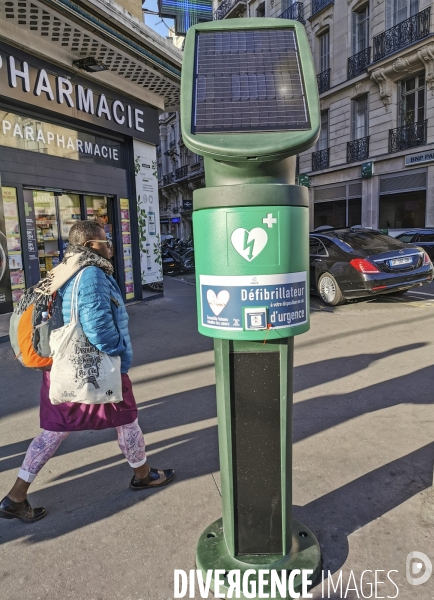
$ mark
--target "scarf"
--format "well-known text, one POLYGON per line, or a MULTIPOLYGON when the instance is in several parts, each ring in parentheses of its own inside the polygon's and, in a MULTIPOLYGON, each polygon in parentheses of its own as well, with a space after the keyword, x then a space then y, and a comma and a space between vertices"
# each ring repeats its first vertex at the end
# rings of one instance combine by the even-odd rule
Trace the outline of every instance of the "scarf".
POLYGON ((62 261, 48 273, 47 277, 40 281, 35 291, 42 294, 50 295, 57 291, 79 271, 84 267, 91 266, 96 266, 100 268, 108 275, 112 275, 114 270, 110 261, 88 248, 83 246, 75 245, 77 246, 69 245, 66 250, 62 261))

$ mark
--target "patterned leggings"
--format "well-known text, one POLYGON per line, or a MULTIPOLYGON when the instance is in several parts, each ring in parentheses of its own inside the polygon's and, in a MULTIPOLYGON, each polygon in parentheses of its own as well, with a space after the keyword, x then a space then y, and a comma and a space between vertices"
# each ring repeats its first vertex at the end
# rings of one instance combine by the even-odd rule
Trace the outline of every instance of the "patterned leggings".
MULTIPOLYGON (((28 449, 22 466, 18 474, 18 477, 29 483, 33 481, 38 473, 46 463, 55 453, 63 440, 69 436, 70 432, 56 432, 43 430, 31 443, 28 449)), ((145 443, 142 431, 137 419, 129 424, 116 427, 119 447, 132 468, 137 468, 143 465, 146 461, 145 443)))

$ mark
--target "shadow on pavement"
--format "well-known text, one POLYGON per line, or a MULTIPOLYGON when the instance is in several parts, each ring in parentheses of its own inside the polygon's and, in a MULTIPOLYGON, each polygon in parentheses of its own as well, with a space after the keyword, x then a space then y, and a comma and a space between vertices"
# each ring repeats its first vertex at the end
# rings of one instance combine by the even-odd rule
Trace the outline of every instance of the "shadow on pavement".
POLYGON ((390 511, 432 485, 434 454, 434 442, 370 472, 302 507, 294 506, 294 516, 312 529, 317 536, 323 553, 324 571, 337 572, 345 562, 349 551, 348 542, 349 535, 390 511))
MULTIPOLYGON (((295 508, 295 516, 314 529, 323 545, 327 569, 337 569, 344 562, 348 552, 347 535, 389 511, 431 485, 434 444, 433 443, 367 474, 303 507, 295 508)), ((25 536, 28 542, 35 542, 60 536, 116 514, 160 491, 133 493, 127 489, 131 471, 120 454, 73 470, 58 477, 44 489, 38 490, 31 497, 32 504, 46 506, 50 513, 49 518, 31 527, 15 521, 2 522, 2 542, 11 541, 25 536), (61 481, 70 476, 76 477, 71 481, 61 481)), ((359 416, 403 403, 432 404, 432 389, 425 382, 433 380, 434 366, 346 394, 322 396, 296 403, 294 407, 294 442, 302 440, 359 416)), ((217 427, 207 426, 197 431, 176 435, 147 446, 150 464, 159 468, 173 466, 178 473, 175 483, 208 474, 218 470, 217 427)), ((158 431, 202 421, 215 416, 214 387, 211 386, 177 394, 139 405, 140 421, 145 431, 158 431)), ((114 431, 107 430, 103 432, 83 432, 80 436, 81 446, 89 447, 114 438, 114 431)), ((75 451, 77 446, 73 435, 64 442, 59 453, 75 451)), ((23 443, 6 447, 6 453, 9 457, 14 450, 22 450, 23 443)), ((361 364, 364 369, 368 361, 365 355, 361 355, 361 364)), ((321 366, 320 362, 309 365, 313 370, 321 366)))

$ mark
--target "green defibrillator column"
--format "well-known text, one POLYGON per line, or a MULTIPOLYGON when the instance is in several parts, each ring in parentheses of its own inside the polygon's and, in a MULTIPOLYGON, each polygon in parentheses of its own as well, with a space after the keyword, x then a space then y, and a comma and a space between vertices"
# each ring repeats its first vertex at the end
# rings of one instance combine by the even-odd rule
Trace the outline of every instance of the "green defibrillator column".
MULTIPOLYGON (((318 94, 311 53, 303 26, 295 21, 264 19, 234 19, 197 25, 189 29, 185 44, 181 90, 181 117, 183 140, 189 149, 204 156, 206 188, 193 192, 193 221, 197 283, 198 325, 200 333, 214 338, 217 390, 217 401, 223 518, 209 526, 197 542, 197 566, 203 571, 221 569, 228 571, 311 569, 313 582, 319 574, 321 555, 317 541, 308 528, 292 518, 292 406, 293 338, 309 329, 308 189, 295 185, 295 155, 315 144, 320 128, 318 94)), ((295 590, 301 591, 301 572, 294 577, 295 590)))

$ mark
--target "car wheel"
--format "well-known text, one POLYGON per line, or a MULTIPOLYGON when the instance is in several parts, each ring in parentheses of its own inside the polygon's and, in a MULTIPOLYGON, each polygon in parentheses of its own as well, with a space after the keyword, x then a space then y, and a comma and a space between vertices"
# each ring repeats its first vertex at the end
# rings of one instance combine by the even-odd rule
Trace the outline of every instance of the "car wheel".
POLYGON ((338 284, 333 276, 328 273, 324 273, 326 274, 321 275, 318 281, 317 286, 317 291, 324 303, 330 306, 335 306, 344 303, 345 299, 342 294, 338 284))

